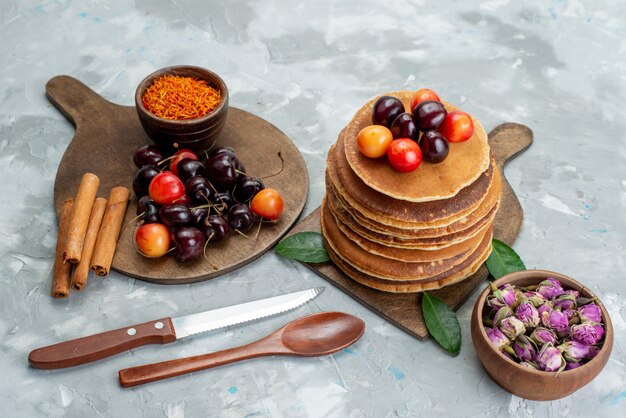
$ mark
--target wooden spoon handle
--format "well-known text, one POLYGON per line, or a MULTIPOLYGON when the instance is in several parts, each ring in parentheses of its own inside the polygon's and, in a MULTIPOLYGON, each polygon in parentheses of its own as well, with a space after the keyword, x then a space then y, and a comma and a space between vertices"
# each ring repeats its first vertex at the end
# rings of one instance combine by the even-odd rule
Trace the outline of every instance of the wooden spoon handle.
POLYGON ((257 344, 253 343, 248 345, 211 353, 161 362, 157 363, 123 369, 119 371, 119 377, 121 386, 126 387, 130 387, 152 382, 193 372, 223 365, 246 359, 270 355, 277 354, 276 350, 269 351, 257 344))

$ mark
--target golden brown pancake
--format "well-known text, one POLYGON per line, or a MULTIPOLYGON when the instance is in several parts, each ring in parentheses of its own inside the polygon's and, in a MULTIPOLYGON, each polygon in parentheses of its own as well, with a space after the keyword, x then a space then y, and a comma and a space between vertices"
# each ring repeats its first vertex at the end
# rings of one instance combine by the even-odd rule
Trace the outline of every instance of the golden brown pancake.
POLYGON ((485 217, 499 202, 501 190, 501 179, 498 168, 494 165, 494 171, 493 180, 486 197, 482 201, 477 208, 462 218, 447 226, 425 229, 409 229, 399 228, 383 224, 379 222, 366 217, 358 211, 350 207, 349 203, 337 194, 327 174, 326 188, 332 192, 331 201, 337 199, 338 203, 352 216, 356 222, 369 229, 375 232, 391 235, 400 238, 426 238, 439 237, 468 229, 485 217))
POLYGON ((410 293, 434 290, 457 283, 474 274, 481 266, 488 257, 491 252, 491 242, 487 249, 478 258, 474 263, 464 268, 464 269, 444 278, 429 282, 417 282, 413 283, 392 281, 379 279, 361 272, 355 269, 345 262, 327 246, 328 253, 332 261, 348 276, 357 282, 371 288, 387 292, 398 293, 410 293))
MULTIPOLYGON (((378 192, 368 186, 353 172, 341 150, 343 142, 341 135, 337 144, 333 146, 329 152, 327 160, 327 171, 338 195, 346 200, 350 206, 368 218, 383 224, 406 229, 430 228, 447 226, 466 216, 477 207, 486 196, 493 178, 493 169, 494 163, 489 164, 488 169, 473 183, 461 191, 451 199, 417 203, 398 200, 378 192)), ((429 170, 432 165, 424 168, 429 170)))
MULTIPOLYGON (((329 246, 347 262, 356 269, 372 276, 393 280, 430 280, 445 272, 454 272, 463 268, 465 260, 475 252, 480 245, 487 245, 483 238, 485 234, 467 251, 456 254, 449 258, 426 262, 406 262, 390 259, 367 252, 344 235, 338 227, 325 201, 323 201, 321 212, 321 225, 323 233, 329 246)), ((492 234, 489 229, 486 234, 492 234)))
POLYGON ((387 234, 374 231, 362 225, 355 220, 342 205, 332 205, 338 201, 329 200, 329 202, 332 212, 339 222, 350 228, 355 233, 366 239, 386 246, 409 249, 436 250, 442 249, 459 243, 475 236, 482 232, 492 223, 498 208, 498 205, 492 208, 486 216, 470 227, 465 230, 437 237, 425 238, 402 238, 387 234))
MULTIPOLYGON (((474 135, 468 140, 461 143, 450 143, 450 149, 447 158, 439 164, 430 164, 425 162, 416 170, 410 173, 402 173, 393 169, 385 159, 371 159, 360 153, 357 144, 357 137, 360 130, 372 124, 371 117, 371 109, 378 97, 367 102, 355 115, 346 128, 344 145, 346 157, 350 166, 357 176, 361 178, 365 184, 381 193, 396 199, 414 202, 425 202, 443 199, 449 199, 477 180, 482 173, 487 170, 489 163, 489 147, 486 133, 479 121, 472 117, 474 125, 474 135)), ((405 104, 405 109, 409 108, 413 92, 404 91, 385 94, 399 98, 405 104)), ((457 109, 454 105, 443 102, 448 111, 457 109)))

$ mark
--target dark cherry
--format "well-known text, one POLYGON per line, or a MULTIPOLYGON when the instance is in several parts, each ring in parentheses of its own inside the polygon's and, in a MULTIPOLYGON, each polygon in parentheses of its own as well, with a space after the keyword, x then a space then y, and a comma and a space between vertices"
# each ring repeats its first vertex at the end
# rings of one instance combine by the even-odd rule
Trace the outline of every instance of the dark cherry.
POLYGON ((172 234, 172 238, 176 246, 174 253, 176 259, 181 262, 185 262, 197 259, 203 254, 205 242, 205 238, 203 234, 199 229, 192 227, 181 227, 175 229, 172 234))
POLYGON ((152 165, 144 165, 143 167, 139 168, 135 174, 133 181, 133 190, 135 194, 139 197, 143 196, 148 194, 148 189, 151 181, 160 171, 156 166, 152 165))
POLYGON ((190 208, 184 205, 178 204, 171 205, 167 205, 163 206, 159 209, 159 217, 163 223, 170 227, 177 227, 191 225, 193 222, 193 217, 190 208))
POLYGON ((430 101, 425 101, 418 104, 413 111, 413 116, 416 124, 419 130, 423 131, 436 129, 443 121, 447 114, 447 112, 444 106, 441 102, 429 100, 430 101))
POLYGON ((403 103, 397 98, 390 96, 381 96, 374 104, 371 114, 373 124, 382 125, 389 128, 397 116, 405 111, 403 103))
POLYGON ((244 165, 238 160, 235 161, 236 167, 236 171, 237 181, 246 176, 246 173, 244 165))
POLYGON ((178 173, 178 177, 184 182, 188 179, 195 176, 205 176, 205 168, 203 163, 199 161, 188 158, 182 158, 178 163, 176 167, 178 173))
POLYGON ((146 203, 145 208, 145 213, 143 217, 144 224, 145 223, 156 223, 160 222, 159 211, 159 207, 156 203, 152 202, 148 203, 146 203))
POLYGON ((222 240, 227 237, 230 231, 230 226, 227 219, 223 216, 219 215, 209 215, 204 221, 201 229, 205 236, 208 242, 217 242, 222 240))
POLYGON ((205 161, 206 176, 213 184, 217 189, 225 191, 232 191, 235 186, 237 181, 236 164, 228 155, 222 154, 211 157, 205 161))
POLYGON ((209 215, 210 210, 211 209, 207 208, 202 207, 204 208, 196 208, 191 210, 192 213, 193 223, 195 225, 199 228, 201 227, 206 219, 209 215))
POLYGON ((245 203, 249 201, 254 195, 265 188, 265 187, 261 179, 255 177, 245 176, 240 178, 234 191, 234 197, 237 202, 241 203, 245 203))
POLYGON ((147 203, 148 204, 154 204, 154 201, 148 196, 150 195, 145 195, 140 198, 137 203, 136 211, 136 215, 140 215, 145 212, 147 203))
POLYGON ((403 138, 409 138, 417 142, 419 138, 419 131, 411 113, 405 112, 397 116, 393 122, 390 128, 394 139, 403 138))
POLYGON ((153 145, 146 145, 141 147, 136 150, 133 156, 133 160, 136 166, 140 168, 146 165, 156 165, 165 158, 164 157, 160 149, 153 145))
POLYGON ((214 193, 213 189, 210 184, 209 180, 204 177, 200 176, 195 176, 187 179, 184 184, 186 193, 194 202, 202 204, 207 204, 210 200, 214 193))
POLYGON ((228 221, 231 228, 236 230, 243 231, 250 229, 253 225, 256 219, 256 217, 250 209, 248 205, 240 203, 235 205, 229 210, 228 217, 228 221))
POLYGON ((215 148, 209 155, 209 158, 216 156, 223 155, 225 155, 229 157, 234 160, 237 160, 237 156, 233 148, 229 147, 217 147, 219 148, 215 148))
POLYGON ((236 203, 230 193, 226 192, 219 192, 221 193, 213 194, 210 198, 210 202, 214 205, 216 210, 220 212, 226 212, 236 203))
POLYGON ((445 160, 449 152, 449 146, 448 142, 439 132, 432 130, 428 130, 423 133, 420 144, 423 160, 435 164, 439 163, 445 160))

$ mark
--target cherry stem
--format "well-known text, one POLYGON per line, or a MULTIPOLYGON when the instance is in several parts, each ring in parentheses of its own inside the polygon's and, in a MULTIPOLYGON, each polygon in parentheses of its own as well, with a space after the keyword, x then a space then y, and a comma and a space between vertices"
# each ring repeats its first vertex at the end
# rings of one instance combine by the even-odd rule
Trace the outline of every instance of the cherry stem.
POLYGON ((207 256, 207 247, 209 243, 209 241, 215 234, 214 232, 210 234, 206 239, 203 251, 203 254, 204 258, 207 262, 214 270, 218 270, 218 267, 209 260, 207 256))
MULTIPOLYGON (((146 214, 146 211, 143 212, 132 219, 122 227, 122 231, 129 225, 139 219, 146 214)), ((138 223, 139 226, 143 224, 145 222, 141 221, 143 222, 138 223)), ((135 232, 136 234, 136 231, 135 232)))
POLYGON ((281 162, 281 167, 279 171, 271 175, 263 177, 259 177, 262 179, 267 179, 276 176, 280 174, 284 171, 285 163, 284 159, 282 156, 281 150, 280 152, 279 150, 277 154, 281 162))

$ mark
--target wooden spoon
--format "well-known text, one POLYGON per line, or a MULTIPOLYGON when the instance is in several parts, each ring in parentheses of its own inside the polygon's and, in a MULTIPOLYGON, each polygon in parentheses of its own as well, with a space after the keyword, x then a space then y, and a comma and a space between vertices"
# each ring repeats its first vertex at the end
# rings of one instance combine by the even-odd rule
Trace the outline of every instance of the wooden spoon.
POLYGON ((124 387, 130 387, 239 361, 257 357, 276 355, 317 356, 332 354, 349 346, 358 340, 362 335, 366 327, 362 320, 354 316, 339 312, 322 312, 297 319, 287 324, 273 333, 257 341, 246 345, 217 352, 124 369, 119 371, 120 384, 124 387))

